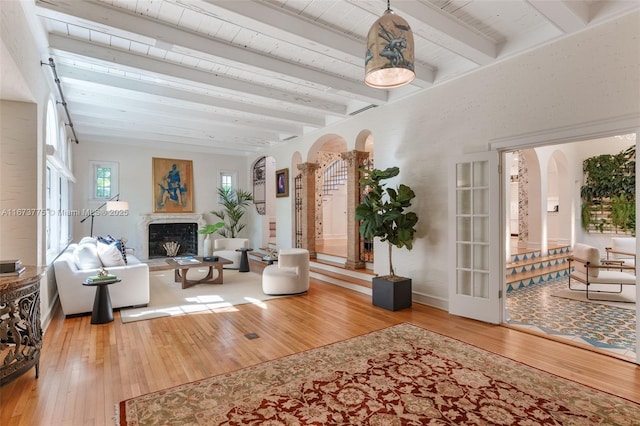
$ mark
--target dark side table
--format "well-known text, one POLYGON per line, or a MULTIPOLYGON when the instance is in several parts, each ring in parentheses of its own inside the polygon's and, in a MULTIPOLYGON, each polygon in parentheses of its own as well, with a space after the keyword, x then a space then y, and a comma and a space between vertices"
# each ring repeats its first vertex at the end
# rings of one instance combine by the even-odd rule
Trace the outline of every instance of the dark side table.
POLYGON ((116 278, 115 280, 96 282, 92 282, 84 281, 82 284, 86 286, 95 286, 96 290, 92 314, 91 324, 105 324, 114 320, 112 306, 108 286, 109 285, 120 282, 120 279, 116 278))
POLYGON ((250 272, 250 270, 248 258, 248 253, 249 251, 253 251, 253 248, 240 248, 235 250, 241 252, 241 259, 239 268, 239 272, 250 272))

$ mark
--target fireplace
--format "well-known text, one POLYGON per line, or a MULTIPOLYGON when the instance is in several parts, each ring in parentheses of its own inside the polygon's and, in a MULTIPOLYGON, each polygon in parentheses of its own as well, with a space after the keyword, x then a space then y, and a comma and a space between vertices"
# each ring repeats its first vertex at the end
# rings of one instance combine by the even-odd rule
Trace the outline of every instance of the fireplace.
POLYGON ((177 256, 194 255, 198 255, 198 237, 197 231, 198 227, 197 223, 156 223, 149 225, 148 238, 149 258, 172 256, 175 254, 168 254, 164 246, 167 243, 178 243, 178 247, 177 256))
POLYGON ((196 232, 206 224, 202 214, 143 214, 141 217, 140 228, 144 233, 142 240, 142 259, 146 259, 163 257, 167 257, 167 253, 163 246, 164 243, 172 241, 181 245, 177 255, 198 255, 202 253, 202 236, 196 232))

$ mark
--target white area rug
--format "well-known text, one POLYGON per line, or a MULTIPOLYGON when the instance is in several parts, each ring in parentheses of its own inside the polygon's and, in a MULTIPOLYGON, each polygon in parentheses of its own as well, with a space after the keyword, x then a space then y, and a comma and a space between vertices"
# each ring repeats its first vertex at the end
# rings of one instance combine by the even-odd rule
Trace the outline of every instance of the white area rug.
MULTIPOLYGON (((628 285, 623 286, 623 293, 616 294, 596 293, 591 290, 617 290, 619 286, 613 286, 609 285, 597 287, 597 285, 591 285, 589 294, 590 298, 607 299, 606 301, 587 300, 585 291, 574 291, 567 288, 552 292, 551 296, 586 302, 618 307, 635 310, 635 298, 636 286, 628 285)), ((585 289, 586 286, 580 283, 574 283, 572 280, 572 287, 578 289, 585 289)))
MULTIPOLYGON (((163 317, 206 312, 217 312, 226 310, 235 305, 254 303, 258 304, 266 300, 285 296, 270 296, 262 293, 261 275, 253 272, 241 273, 236 270, 223 270, 223 284, 199 284, 183 290, 180 282, 174 282, 174 270, 150 272, 150 303, 148 307, 128 309, 121 309, 120 314, 123 323, 163 317)), ((195 280, 206 276, 208 268, 191 268, 188 273, 188 278, 195 280)))

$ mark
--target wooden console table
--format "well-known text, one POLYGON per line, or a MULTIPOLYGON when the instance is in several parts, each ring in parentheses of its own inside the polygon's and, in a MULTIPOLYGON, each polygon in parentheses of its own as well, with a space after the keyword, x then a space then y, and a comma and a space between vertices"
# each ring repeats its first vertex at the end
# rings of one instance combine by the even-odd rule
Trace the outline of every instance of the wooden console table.
POLYGON ((35 365, 35 378, 39 377, 39 361, 42 344, 42 332, 40 318, 40 280, 44 273, 44 268, 27 266, 25 271, 19 276, 0 276, 0 386, 14 380, 35 365))

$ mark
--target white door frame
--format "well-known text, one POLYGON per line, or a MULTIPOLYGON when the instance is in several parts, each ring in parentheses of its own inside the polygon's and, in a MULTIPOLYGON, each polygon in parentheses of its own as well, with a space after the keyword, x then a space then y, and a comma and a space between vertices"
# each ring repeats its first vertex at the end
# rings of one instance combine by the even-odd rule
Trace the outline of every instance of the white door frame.
MULTIPOLYGON (((500 152, 500 163, 503 157, 502 152, 563 143, 576 142, 625 134, 636 133, 636 148, 640 142, 640 116, 630 115, 599 121, 594 121, 587 123, 542 131, 493 140, 489 143, 490 150, 500 152)), ((636 303, 636 364, 640 364, 640 303, 636 303)), ((640 188, 639 182, 640 176, 640 164, 636 163, 636 189, 640 188)), ((636 300, 640 300, 640 280, 636 275, 636 300)), ((501 219, 500 234, 500 240, 504 241, 506 227, 501 219)), ((504 317, 506 305, 506 297, 502 298, 501 316, 504 317)), ((500 211, 504 211, 505 203, 501 187, 501 194, 500 211)), ((640 197, 636 197, 636 210, 640 212, 640 197)), ((504 288, 505 274, 502 274, 501 287, 504 288)), ((640 247, 640 241, 637 240, 636 253, 640 247)), ((636 235, 638 235, 639 226, 636 222, 636 235)))

